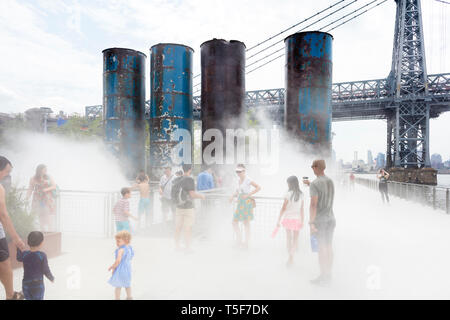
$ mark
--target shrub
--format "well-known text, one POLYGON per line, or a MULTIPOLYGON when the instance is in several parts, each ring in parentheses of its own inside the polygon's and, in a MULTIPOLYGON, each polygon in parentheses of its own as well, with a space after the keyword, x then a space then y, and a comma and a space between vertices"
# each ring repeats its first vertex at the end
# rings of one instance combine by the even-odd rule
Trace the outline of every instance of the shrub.
MULTIPOLYGON (((24 193, 18 189, 14 186, 10 186, 6 191, 6 205, 9 216, 10 216, 16 231, 22 239, 26 242, 27 237, 30 232, 35 230, 35 223, 34 225, 35 218, 33 214, 29 214, 27 208, 27 202, 24 193)), ((10 240, 9 236, 7 240, 10 240)))

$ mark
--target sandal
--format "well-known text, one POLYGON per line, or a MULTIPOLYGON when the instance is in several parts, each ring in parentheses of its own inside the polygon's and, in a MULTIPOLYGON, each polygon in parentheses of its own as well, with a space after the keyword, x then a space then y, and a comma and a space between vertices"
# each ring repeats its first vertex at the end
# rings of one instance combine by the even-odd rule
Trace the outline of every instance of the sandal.
POLYGON ((13 297, 10 299, 6 299, 9 300, 24 300, 24 296, 22 292, 14 292, 13 297))

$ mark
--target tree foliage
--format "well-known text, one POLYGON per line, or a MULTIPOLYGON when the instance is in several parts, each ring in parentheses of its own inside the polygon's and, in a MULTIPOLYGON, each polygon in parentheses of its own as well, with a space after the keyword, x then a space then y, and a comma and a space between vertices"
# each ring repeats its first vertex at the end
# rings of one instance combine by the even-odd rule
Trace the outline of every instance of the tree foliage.
POLYGON ((100 117, 93 119, 89 119, 81 116, 77 114, 74 114, 68 117, 67 122, 62 125, 54 127, 49 127, 48 132, 56 135, 60 135, 78 140, 87 140, 91 138, 97 137, 101 138, 103 135, 103 126, 102 121, 100 117))
POLYGON ((35 230, 35 217, 32 213, 28 213, 27 207, 28 203, 22 191, 18 189, 14 186, 11 186, 6 193, 6 205, 9 216, 10 216, 16 231, 22 239, 26 239, 29 233, 35 230))

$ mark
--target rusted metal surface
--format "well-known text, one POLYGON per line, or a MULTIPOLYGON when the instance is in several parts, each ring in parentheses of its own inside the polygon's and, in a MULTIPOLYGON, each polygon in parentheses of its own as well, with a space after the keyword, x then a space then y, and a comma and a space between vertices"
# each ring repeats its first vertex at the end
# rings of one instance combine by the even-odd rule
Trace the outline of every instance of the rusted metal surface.
POLYGON ((175 139, 174 134, 175 130, 179 129, 192 130, 192 122, 193 114, 192 107, 193 103, 192 96, 193 92, 192 79, 193 49, 187 46, 179 44, 162 43, 151 47, 151 60, 150 77, 151 81, 150 86, 151 90, 150 111, 150 163, 152 170, 151 175, 154 179, 161 174, 161 170, 163 166, 172 164, 171 154, 173 148, 179 141, 175 139))
POLYGON ((332 82, 332 42, 333 38, 330 34, 322 32, 303 32, 293 34, 285 39, 286 61, 285 73, 286 80, 285 124, 289 133, 294 137, 301 140, 313 148, 313 152, 322 155, 329 155, 331 151, 331 131, 332 109, 331 104, 332 82))
POLYGON ((391 167, 389 170, 390 178, 389 176, 389 181, 393 181, 405 183, 411 183, 429 185, 433 185, 433 186, 437 185, 437 175, 438 171, 433 168, 403 168, 391 167))
POLYGON ((123 48, 112 48, 103 50, 103 107, 104 117, 105 139, 111 150, 120 160, 124 172, 129 179, 134 179, 138 171, 144 169, 145 161, 144 155, 145 145, 145 125, 144 121, 145 105, 145 63, 146 55, 140 52, 134 50, 123 48))
MULTIPOLYGON (((245 43, 234 40, 228 41, 220 39, 214 39, 204 42, 201 46, 201 108, 202 134, 209 129, 219 129, 225 138, 225 129, 235 129, 244 127, 242 121, 245 110, 245 43)), ((202 141, 202 152, 210 142, 208 141, 202 141)), ((224 155, 226 151, 224 145, 224 155)))

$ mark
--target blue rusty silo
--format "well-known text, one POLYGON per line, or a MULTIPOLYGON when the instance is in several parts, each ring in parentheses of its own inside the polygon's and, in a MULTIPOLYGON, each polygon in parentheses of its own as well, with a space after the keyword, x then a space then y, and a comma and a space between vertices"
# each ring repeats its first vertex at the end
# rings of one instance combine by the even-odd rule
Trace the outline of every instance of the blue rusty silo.
POLYGON ((110 148, 117 156, 120 160, 123 172, 130 179, 134 179, 139 171, 145 169, 145 124, 144 120, 145 108, 145 63, 146 55, 140 52, 131 49, 121 48, 110 48, 103 50, 103 103, 105 139, 110 148))
POLYGON ((192 132, 193 110, 193 87, 192 83, 193 79, 193 49, 185 45, 168 43, 161 43, 151 47, 150 88, 151 92, 150 115, 150 163, 152 170, 151 175, 153 179, 161 174, 162 166, 174 164, 171 157, 173 147, 179 142, 174 135, 175 129, 184 129, 191 133, 190 147, 192 156, 192 132))
POLYGON ((321 155, 328 156, 331 151, 331 132, 332 110, 331 102, 332 84, 332 35, 324 32, 314 31, 310 32, 302 32, 291 35, 285 39, 286 64, 285 69, 286 88, 285 105, 285 127, 292 136, 305 142, 321 155))

